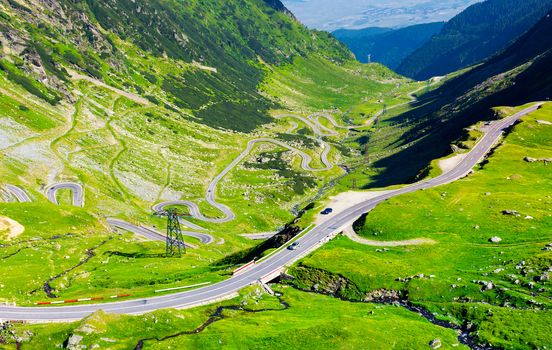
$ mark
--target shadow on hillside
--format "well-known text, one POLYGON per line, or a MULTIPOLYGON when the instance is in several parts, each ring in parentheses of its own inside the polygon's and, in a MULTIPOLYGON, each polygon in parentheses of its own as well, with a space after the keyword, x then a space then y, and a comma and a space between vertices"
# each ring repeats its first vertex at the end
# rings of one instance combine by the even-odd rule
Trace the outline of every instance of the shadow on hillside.
POLYGON ((424 95, 419 102, 413 103, 413 110, 389 119, 390 124, 410 124, 410 130, 403 135, 399 144, 394 145, 399 148, 417 140, 415 144, 393 155, 375 162, 373 166, 382 170, 379 174, 374 176, 370 187, 382 187, 402 183, 410 183, 417 180, 421 171, 434 159, 442 157, 451 152, 451 144, 461 137, 464 129, 482 120, 496 119, 496 115, 492 108, 498 106, 517 106, 536 101, 549 100, 552 95, 552 52, 548 51, 533 60, 531 65, 521 72, 510 78, 509 84, 500 89, 495 86, 486 86, 488 79, 495 76, 502 71, 506 71, 522 63, 510 57, 503 57, 507 52, 464 74, 449 81, 439 88, 424 95))

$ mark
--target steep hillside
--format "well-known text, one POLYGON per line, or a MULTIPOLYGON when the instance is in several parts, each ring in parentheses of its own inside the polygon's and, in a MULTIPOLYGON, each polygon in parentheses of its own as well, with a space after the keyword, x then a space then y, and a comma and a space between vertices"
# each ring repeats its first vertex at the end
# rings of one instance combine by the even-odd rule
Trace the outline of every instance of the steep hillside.
POLYGON ((506 48, 510 43, 528 30, 543 16, 552 8, 552 0, 530 0, 521 2, 513 0, 488 0, 480 3, 473 5, 449 21, 444 27, 441 32, 420 48, 404 59, 396 71, 402 74, 420 80, 427 79, 431 77, 444 75, 479 62, 506 48))
POLYGON ((334 36, 348 46, 355 55, 358 60, 365 63, 368 61, 368 55, 370 55, 372 62, 378 62, 392 69, 396 69, 405 58, 414 51, 419 48, 429 40, 443 28, 444 22, 431 23, 416 25, 394 30, 385 28, 369 28, 361 30, 340 30, 333 32, 334 36))
POLYGON ((435 90, 421 95, 419 101, 412 105, 412 110, 399 115, 389 115, 365 141, 374 152, 379 151, 386 154, 385 159, 376 160, 374 166, 386 170, 377 177, 382 184, 407 180, 406 175, 415 173, 425 166, 432 159, 438 158, 451 150, 446 145, 462 135, 462 130, 477 121, 495 117, 491 107, 503 105, 518 105, 537 100, 546 100, 552 96, 552 83, 550 67, 552 67, 552 43, 550 34, 552 30, 552 21, 551 14, 547 14, 529 31, 503 52, 485 63, 451 79, 435 90))
POLYGON ((97 78, 115 87, 145 95, 155 104, 165 103, 196 116, 199 120, 210 126, 247 131, 269 121, 267 110, 275 105, 268 99, 258 93, 257 87, 263 78, 262 62, 273 64, 291 63, 294 57, 316 53, 334 62, 342 62, 351 58, 350 53, 326 33, 309 31, 292 18, 279 1, 250 0, 241 2, 199 1, 178 2, 169 0, 141 2, 122 0, 98 1, 55 1, 51 2, 11 0, 4 2, 0 22, 2 26, 3 70, 10 72, 12 78, 23 75, 41 82, 21 82, 32 92, 54 104, 64 96, 71 101, 70 93, 64 88, 67 83, 67 69, 72 69, 97 78), (172 67, 165 72, 159 68, 161 62, 172 67), (135 45, 138 51, 130 52, 127 43, 135 45))

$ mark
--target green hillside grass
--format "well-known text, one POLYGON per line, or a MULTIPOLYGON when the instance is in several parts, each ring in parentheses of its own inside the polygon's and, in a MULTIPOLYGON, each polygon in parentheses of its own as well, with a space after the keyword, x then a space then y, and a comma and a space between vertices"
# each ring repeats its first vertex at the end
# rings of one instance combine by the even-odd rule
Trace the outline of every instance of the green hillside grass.
MULTIPOLYGON (((240 297, 217 305, 182 311, 167 310, 136 317, 96 314, 80 322, 70 324, 28 325, 16 327, 18 334, 27 334, 22 347, 40 346, 45 349, 53 349, 73 335, 83 336, 80 345, 114 349, 133 349, 141 339, 150 339, 143 342, 143 349, 180 348, 209 349, 216 347, 231 349, 340 349, 358 348, 385 349, 425 348, 434 339, 440 339, 444 349, 464 349, 458 343, 454 331, 434 326, 416 314, 390 306, 373 305, 344 302, 329 297, 312 295, 294 290, 288 287, 279 287, 274 290, 282 295, 281 300, 289 305, 288 310, 275 298, 262 293, 259 287, 253 287, 242 292, 240 297), (240 306, 247 310, 258 310, 254 313, 237 310, 224 310, 221 317, 198 334, 175 335, 182 332, 191 332, 205 322, 218 306, 240 306), (389 337, 381 337, 391 331, 393 335, 389 337), (164 340, 159 340, 173 335, 177 336, 164 340)), ((0 345, 3 349, 13 349, 13 345, 0 345)))
POLYGON ((550 312, 552 291, 546 278, 552 263, 552 252, 544 250, 546 245, 552 242, 552 213, 550 209, 551 180, 549 166, 542 162, 530 163, 523 161, 525 157, 548 158, 552 156, 550 126, 536 121, 551 121, 552 106, 548 103, 544 108, 524 118, 490 158, 489 162, 468 177, 448 185, 398 197, 381 204, 364 219, 355 225, 361 235, 372 240, 391 241, 419 238, 430 238, 437 244, 382 249, 354 243, 345 237, 339 237, 303 260, 302 264, 341 275, 349 279, 363 292, 383 289, 403 291, 410 301, 430 309, 438 317, 460 323, 473 322, 478 328, 476 338, 479 342, 507 348, 524 348, 543 347, 552 341, 543 320, 552 320, 550 312), (503 210, 518 210, 521 216, 504 215, 503 210), (493 288, 485 291, 482 281, 493 282, 493 288), (503 240, 497 245, 488 240, 496 235, 503 240), (523 324, 516 323, 514 319, 526 319, 523 324))
MULTIPOLYGON (((416 89, 417 84, 406 79, 394 73, 387 68, 379 64, 362 65, 357 63, 337 64, 329 62, 319 57, 303 58, 298 56, 292 64, 284 65, 270 69, 260 88, 270 96, 273 96, 293 110, 309 113, 318 112, 324 110, 336 110, 342 113, 349 112, 351 107, 358 105, 366 101, 372 101, 386 98, 388 105, 395 104, 394 97, 404 98, 407 92, 416 89), (398 90, 397 86, 402 86, 398 90)), ((358 112, 352 114, 357 118, 349 118, 351 124, 364 122, 371 114, 360 116, 358 112)), ((377 111, 383 109, 380 105, 377 111)))

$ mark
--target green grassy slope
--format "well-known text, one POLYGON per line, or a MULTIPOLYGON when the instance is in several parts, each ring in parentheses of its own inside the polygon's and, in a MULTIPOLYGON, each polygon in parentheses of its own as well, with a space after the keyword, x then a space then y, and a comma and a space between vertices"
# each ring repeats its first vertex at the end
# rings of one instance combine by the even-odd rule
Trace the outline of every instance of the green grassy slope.
POLYGON ((269 121, 267 112, 273 105, 271 101, 258 93, 257 86, 264 77, 259 61, 277 65, 291 62, 297 56, 307 56, 315 53, 331 61, 340 62, 351 60, 351 53, 328 34, 310 31, 283 11, 277 10, 262 0, 251 0, 240 2, 198 1, 156 1, 139 4, 124 0, 46 3, 28 0, 25 5, 13 0, 2 5, 0 23, 10 40, 2 43, 5 47, 0 69, 31 92, 54 105, 67 95, 68 67, 105 81, 113 86, 145 95, 156 104, 168 103, 184 112, 193 112, 203 123, 216 127, 247 131, 269 121), (119 40, 136 45, 136 50, 129 51, 119 40), (154 31, 150 24, 155 22, 160 26, 154 31), (167 64, 171 67, 167 72, 162 69, 167 64))
POLYGON ((355 225, 361 235, 372 240, 395 241, 417 238, 429 238, 437 243, 415 246, 382 248, 359 245, 344 237, 339 237, 303 260, 302 264, 346 277, 364 293, 382 289, 395 290, 410 302, 424 306, 440 318, 451 320, 461 325, 473 324, 476 331, 475 340, 501 348, 518 349, 542 348, 552 342, 549 325, 552 320, 550 277, 552 265, 552 242, 551 179, 550 165, 542 161, 532 163, 525 161, 525 156, 539 159, 552 157, 551 138, 552 106, 548 103, 544 108, 524 118, 483 166, 466 178, 445 186, 398 197, 381 204, 355 225), (490 239, 496 236, 501 238, 501 243, 491 243, 490 239))
MULTIPOLYGON (((227 349, 347 349, 355 348, 386 349, 425 348, 433 339, 440 339, 444 349, 464 349, 458 343, 455 332, 432 325, 416 314, 390 306, 371 305, 345 302, 323 296, 311 295, 285 287, 279 287, 274 290, 282 294, 281 301, 262 293, 259 286, 242 292, 240 297, 218 305, 183 311, 169 310, 136 317, 97 314, 77 323, 16 327, 17 334, 25 335, 22 348, 39 346, 45 349, 53 349, 71 338, 83 337, 77 344, 89 347, 96 345, 108 349, 134 349, 140 340, 146 339, 143 343, 143 349, 191 348, 198 349, 211 349, 219 347, 227 349), (218 306, 228 306, 240 307, 246 310, 225 310, 200 332, 195 334, 194 330, 208 320, 218 306), (394 337, 381 337, 381 335, 393 331, 394 337)), ((6 345, 0 348, 12 349, 15 345, 6 345)))

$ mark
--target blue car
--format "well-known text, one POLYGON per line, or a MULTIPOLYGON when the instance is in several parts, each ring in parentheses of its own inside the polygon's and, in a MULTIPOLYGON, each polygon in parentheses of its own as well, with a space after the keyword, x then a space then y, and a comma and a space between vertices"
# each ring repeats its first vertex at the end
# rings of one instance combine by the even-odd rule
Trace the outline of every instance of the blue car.
POLYGON ((287 249, 290 250, 295 250, 299 247, 299 243, 297 242, 292 243, 291 245, 289 245, 287 249))
POLYGON ((333 212, 333 209, 331 208, 327 208, 325 209, 320 213, 323 215, 327 215, 333 212))

